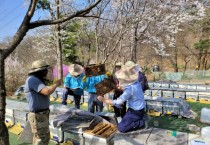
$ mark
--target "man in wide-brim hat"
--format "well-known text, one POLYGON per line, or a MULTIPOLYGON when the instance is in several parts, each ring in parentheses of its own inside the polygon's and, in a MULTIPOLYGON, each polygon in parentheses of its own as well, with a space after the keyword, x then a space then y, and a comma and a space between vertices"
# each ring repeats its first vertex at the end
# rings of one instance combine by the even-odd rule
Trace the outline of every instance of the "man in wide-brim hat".
POLYGON ((25 92, 27 101, 29 105, 29 109, 30 111, 28 114, 28 119, 30 123, 32 131, 33 135, 34 133, 33 140, 33 145, 44 144, 48 144, 50 139, 49 120, 49 106, 50 104, 49 95, 53 93, 58 86, 61 85, 61 80, 55 81, 54 85, 48 86, 47 87, 45 80, 48 73, 48 69, 51 68, 46 62, 42 60, 37 60, 39 61, 34 61, 31 68, 29 72, 29 76, 26 81, 25 86, 25 92))
POLYGON ((145 117, 144 113, 145 103, 146 105, 144 98, 143 91, 142 91, 140 82, 138 80, 138 74, 133 67, 128 67, 130 66, 123 65, 120 70, 118 70, 115 74, 115 75, 119 82, 119 86, 118 87, 123 89, 123 93, 118 99, 114 100, 106 99, 101 96, 98 97, 98 100, 111 105, 118 106, 122 104, 127 101, 128 105, 128 109, 125 115, 122 119, 122 120, 118 125, 118 130, 121 132, 127 132, 132 131, 143 128, 145 124, 145 117))
POLYGON ((67 99, 68 95, 72 95, 74 97, 75 107, 76 109, 80 109, 80 103, 81 97, 84 93, 82 83, 82 79, 84 76, 84 70, 82 66, 78 64, 71 64, 69 67, 69 74, 65 77, 64 84, 62 99, 62 100, 61 104, 66 105, 67 105, 67 99))

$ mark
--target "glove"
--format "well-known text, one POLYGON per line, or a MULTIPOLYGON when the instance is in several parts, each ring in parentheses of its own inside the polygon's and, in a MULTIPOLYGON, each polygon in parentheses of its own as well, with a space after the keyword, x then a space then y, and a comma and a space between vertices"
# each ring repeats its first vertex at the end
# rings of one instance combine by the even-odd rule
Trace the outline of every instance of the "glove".
POLYGON ((112 77, 112 75, 108 70, 106 73, 107 78, 108 77, 112 77))
POLYGON ((86 77, 87 79, 86 74, 82 79, 83 82, 86 82, 86 77))

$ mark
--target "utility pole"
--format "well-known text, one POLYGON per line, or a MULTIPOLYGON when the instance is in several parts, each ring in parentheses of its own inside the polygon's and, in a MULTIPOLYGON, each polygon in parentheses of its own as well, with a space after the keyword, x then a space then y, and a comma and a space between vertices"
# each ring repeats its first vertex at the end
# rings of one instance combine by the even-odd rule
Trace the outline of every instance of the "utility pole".
MULTIPOLYGON (((61 38, 60 31, 61 27, 60 29, 60 24, 58 24, 56 25, 56 29, 57 45, 57 59, 58 75, 58 79, 63 79, 63 71, 62 64, 63 66, 62 55, 62 51, 61 38)), ((56 4, 56 19, 59 19, 60 17, 59 2, 59 0, 55 0, 56 4)))

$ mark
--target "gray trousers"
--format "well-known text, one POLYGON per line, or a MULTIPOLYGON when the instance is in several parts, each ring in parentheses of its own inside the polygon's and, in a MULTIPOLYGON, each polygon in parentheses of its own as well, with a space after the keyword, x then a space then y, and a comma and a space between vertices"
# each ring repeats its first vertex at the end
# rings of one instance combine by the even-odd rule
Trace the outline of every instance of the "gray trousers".
POLYGON ((95 93, 89 93, 88 96, 89 94, 88 103, 88 111, 92 113, 96 112, 94 111, 96 110, 98 112, 102 112, 103 110, 103 102, 98 101, 97 98, 97 94, 95 93))

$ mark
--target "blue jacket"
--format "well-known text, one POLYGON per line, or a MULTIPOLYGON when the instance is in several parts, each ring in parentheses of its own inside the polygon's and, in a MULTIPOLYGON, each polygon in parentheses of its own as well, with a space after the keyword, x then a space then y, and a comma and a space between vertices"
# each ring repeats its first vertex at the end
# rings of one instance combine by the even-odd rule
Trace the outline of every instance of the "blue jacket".
POLYGON ((141 88, 140 90, 141 86, 141 85, 139 81, 134 82, 133 84, 126 86, 124 90, 122 95, 118 98, 115 100, 113 100, 113 104, 116 106, 118 106, 122 104, 127 101, 128 107, 129 108, 130 108, 134 110, 140 110, 145 108, 146 103, 144 99, 144 96, 143 91, 141 88))
POLYGON ((99 83, 105 79, 103 78, 107 78, 107 76, 105 75, 101 75, 99 76, 94 76, 86 78, 86 80, 87 81, 83 82, 83 88, 86 89, 87 92, 96 93, 95 85, 99 83))
POLYGON ((84 74, 82 74, 78 77, 76 78, 72 76, 69 74, 65 77, 64 84, 64 86, 71 89, 79 89, 77 88, 83 89, 83 86, 82 79, 84 76, 84 74))

